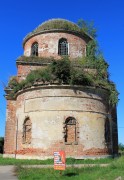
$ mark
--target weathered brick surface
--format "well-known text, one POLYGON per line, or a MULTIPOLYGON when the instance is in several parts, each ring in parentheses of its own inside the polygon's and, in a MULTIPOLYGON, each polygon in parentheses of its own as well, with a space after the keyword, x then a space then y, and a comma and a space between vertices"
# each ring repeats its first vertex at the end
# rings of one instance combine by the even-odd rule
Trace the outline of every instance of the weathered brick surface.
MULTIPOLYGON (((18 117, 18 122, 17 145, 13 146, 11 143, 11 146, 16 147, 13 152, 16 152, 18 154, 32 155, 51 156, 53 152, 59 150, 64 149, 67 155, 75 156, 75 154, 79 156, 88 155, 104 155, 111 154, 112 147, 110 142, 110 146, 106 146, 105 141, 104 132, 105 134, 105 121, 108 111, 109 111, 107 103, 103 98, 107 96, 106 91, 102 90, 100 91, 97 90, 97 95, 94 94, 95 88, 78 87, 74 90, 72 87, 68 86, 46 86, 40 88, 30 91, 30 90, 19 95, 18 96, 16 101, 16 117, 18 117), (65 125, 63 124, 68 117, 73 117, 76 119, 78 126, 77 124, 76 144, 66 144, 65 141, 63 129, 65 125), (29 117, 31 121, 32 126, 31 135, 31 144, 23 144, 23 124, 26 117, 29 117)), ((5 149, 8 154, 12 152, 8 151, 8 146, 6 145, 5 149)), ((69 140, 70 141, 74 140, 70 133, 69 140)), ((10 112, 15 107, 9 106, 10 112)), ((70 129, 69 133, 75 130, 70 129)), ((12 116, 8 115, 11 120, 12 116)))
POLYGON ((51 57, 59 58, 58 51, 58 45, 59 39, 64 38, 66 38, 69 44, 69 56, 72 58, 82 57, 84 55, 85 57, 86 47, 86 43, 84 39, 75 35, 68 33, 57 32, 55 33, 48 33, 37 35, 28 40, 25 44, 24 49, 24 55, 26 56, 30 56, 31 54, 31 46, 34 42, 38 42, 39 48, 39 56, 44 57, 48 57, 53 56, 51 57))
POLYGON ((83 147, 80 145, 72 145, 74 146, 70 145, 63 146, 61 145, 60 147, 60 143, 55 143, 53 146, 46 150, 39 148, 40 149, 32 148, 25 148, 21 150, 16 151, 16 154, 21 155, 25 155, 30 156, 28 155, 34 156, 32 155, 39 156, 53 156, 54 152, 57 151, 64 150, 66 152, 66 156, 68 157, 71 156, 75 157, 79 156, 77 157, 84 156, 96 156, 109 155, 112 153, 106 148, 102 149, 98 148, 92 148, 87 150, 83 150, 83 147))
MULTIPOLYGON (((106 91, 102 90, 101 91, 97 90, 97 94, 94 93, 94 88, 81 87, 74 90, 72 87, 68 86, 46 86, 40 88, 30 91, 30 90, 19 95, 18 96, 16 101, 8 100, 7 113, 6 135, 5 140, 5 153, 8 154, 16 153, 22 155, 38 155, 43 156, 43 154, 48 157, 48 156, 52 156, 53 152, 59 150, 64 149, 67 155, 73 156, 94 155, 108 155, 113 153, 113 149, 116 154, 117 152, 117 142, 113 142, 118 138, 114 132, 109 145, 105 143, 105 120, 108 115, 109 107, 107 104, 105 96, 107 96, 106 91), (65 125, 63 124, 68 117, 74 117, 78 123, 77 127, 77 131, 76 138, 77 143, 67 144, 65 142, 64 133, 63 129, 65 125), (23 144, 23 125, 24 121, 28 116, 31 120, 32 125, 31 136, 31 144, 23 144), (17 124, 16 119, 18 119, 18 129, 17 124), (15 141, 17 136, 17 142, 15 141)), ((70 135, 70 141, 75 138, 70 135)), ((72 133, 71 128, 68 133, 72 133)), ((113 122, 110 123, 113 124, 113 122)))
POLYGON ((45 66, 37 66, 23 65, 20 64, 17 66, 18 70, 17 74, 18 80, 19 82, 25 79, 28 74, 33 70, 40 69, 38 68, 42 69, 40 68, 45 68, 45 66))
MULTIPOLYGON (((22 155, 25 157, 35 157, 35 156, 44 158, 53 156, 53 151, 65 150, 67 156, 81 157, 86 155, 88 156, 109 155, 114 153, 118 154, 118 145, 117 122, 116 109, 111 109, 108 104, 108 94, 106 90, 90 87, 61 85, 62 86, 52 85, 43 85, 41 86, 34 86, 29 89, 25 89, 17 94, 16 100, 7 100, 7 113, 6 126, 5 143, 4 147, 5 155, 10 154, 22 155), (23 141, 23 134, 24 122, 27 117, 31 120, 31 135, 30 133, 31 142, 29 143, 23 141), (73 117, 76 121, 76 127, 68 126, 68 139, 66 144, 65 139, 65 122, 68 117, 73 117), (107 118, 109 118, 111 133, 110 141, 106 143, 105 134, 105 123, 107 118)), ((75 58, 85 56, 86 50, 86 42, 84 38, 75 35, 71 33, 57 32, 50 32, 33 36, 29 39, 28 39, 24 45, 24 56, 31 56, 31 47, 34 42, 38 42, 38 56, 43 57, 48 57, 53 56, 59 60, 61 58, 58 54, 58 43, 60 38, 66 38, 69 44, 69 55, 72 59, 75 58)), ((19 82, 27 77, 30 71, 40 68, 44 68, 46 66, 35 65, 27 63, 17 63, 18 72, 17 77, 19 82)), ((97 73, 92 69, 86 69, 84 70, 95 74, 97 73)))
POLYGON ((4 153, 9 154, 13 154, 15 152, 16 144, 16 101, 8 100, 7 103, 7 110, 6 117, 7 115, 6 122, 6 128, 4 147, 4 153))

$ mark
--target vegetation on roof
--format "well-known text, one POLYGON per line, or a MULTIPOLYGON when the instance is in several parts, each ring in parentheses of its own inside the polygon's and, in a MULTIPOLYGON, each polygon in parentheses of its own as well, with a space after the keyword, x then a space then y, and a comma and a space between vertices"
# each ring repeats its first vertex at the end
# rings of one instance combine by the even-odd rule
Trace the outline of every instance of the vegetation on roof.
MULTIPOLYGON (((13 98, 15 97, 17 92, 23 89, 28 88, 35 85, 57 84, 61 85, 63 84, 72 85, 76 85, 89 86, 103 88, 107 90, 108 90, 109 98, 109 103, 114 106, 118 101, 118 92, 115 85, 110 79, 108 71, 108 65, 104 59, 102 54, 99 50, 98 44, 96 38, 96 30, 93 25, 91 22, 91 24, 87 23, 82 20, 78 21, 80 29, 80 30, 90 34, 94 37, 87 45, 86 53, 86 57, 79 58, 71 60, 67 57, 66 56, 59 60, 55 60, 54 58, 50 57, 51 58, 28 57, 23 56, 18 59, 17 62, 23 62, 46 63, 48 64, 46 68, 44 69, 39 69, 32 71, 27 75, 26 79, 20 82, 17 81, 17 77, 12 77, 9 82, 7 88, 11 90, 7 95, 8 97, 13 98)), ((60 24, 61 24, 59 20, 56 21, 60 23, 58 24, 54 22, 56 22, 54 19, 53 21, 49 21, 41 25, 41 26, 49 28, 54 27, 55 27, 60 24)), ((67 21, 68 22, 61 20, 65 24, 65 28, 69 28, 70 23, 72 28, 73 27, 77 28, 77 26, 72 23, 67 21)))
POLYGON ((49 65, 44 69, 39 69, 31 71, 27 76, 25 80, 22 80, 19 84, 16 77, 12 77, 9 82, 8 84, 8 88, 12 89, 11 93, 9 95, 10 97, 14 97, 18 91, 26 88, 30 88, 32 86, 40 83, 40 85, 52 84, 56 84, 63 85, 61 84, 74 85, 92 86, 95 87, 104 88, 108 90, 110 103, 114 105, 115 104, 117 103, 118 99, 118 93, 116 90, 114 83, 109 80, 108 77, 107 68, 108 66, 102 58, 93 62, 92 67, 93 69, 93 65, 95 67, 94 71, 91 70, 89 62, 85 58, 85 67, 84 64, 84 59, 78 59, 76 64, 78 65, 76 66, 75 66, 73 61, 70 61, 68 57, 64 57, 63 59, 59 60, 55 60, 49 65))
POLYGON ((46 30, 57 29, 62 29, 67 30, 78 31, 81 29, 78 27, 79 26, 69 21, 62 19, 51 19, 53 20, 49 20, 43 23, 34 30, 33 32, 38 32, 46 30))
POLYGON ((85 33, 91 40, 92 38, 90 37, 94 37, 94 36, 96 33, 95 28, 93 28, 93 22, 89 22, 89 23, 85 21, 82 19, 80 19, 77 23, 77 24, 74 23, 70 21, 62 19, 51 19, 53 20, 49 20, 45 22, 40 25, 26 36, 24 39, 24 41, 31 36, 47 30, 60 30, 73 31, 78 32, 84 35, 85 33))
POLYGON ((22 56, 18 57, 19 58, 15 61, 18 63, 32 63, 45 64, 53 62, 55 59, 54 57, 45 57, 31 56, 22 56))

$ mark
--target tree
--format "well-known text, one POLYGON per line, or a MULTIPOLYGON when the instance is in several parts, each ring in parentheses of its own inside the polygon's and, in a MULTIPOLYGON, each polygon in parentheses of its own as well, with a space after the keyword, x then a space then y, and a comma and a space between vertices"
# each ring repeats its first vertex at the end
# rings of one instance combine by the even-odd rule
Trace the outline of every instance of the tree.
POLYGON ((91 22, 84 21, 83 19, 79 19, 77 23, 77 24, 80 28, 81 31, 91 36, 92 37, 92 41, 91 39, 87 45, 86 56, 89 60, 90 59, 95 60, 96 56, 100 53, 99 50, 98 43, 96 39, 97 34, 96 33, 97 31, 95 27, 94 26, 94 22, 91 21, 91 22))
POLYGON ((96 38, 97 34, 96 36, 96 31, 97 31, 95 27, 94 29, 94 22, 93 21, 89 22, 84 21, 83 19, 79 19, 77 23, 78 26, 80 27, 81 31, 86 33, 91 36, 91 37, 96 38))
POLYGON ((119 142, 118 147, 120 151, 124 151, 124 144, 120 143, 119 142))
POLYGON ((2 137, 0 137, 0 153, 3 153, 4 143, 4 138, 2 137))

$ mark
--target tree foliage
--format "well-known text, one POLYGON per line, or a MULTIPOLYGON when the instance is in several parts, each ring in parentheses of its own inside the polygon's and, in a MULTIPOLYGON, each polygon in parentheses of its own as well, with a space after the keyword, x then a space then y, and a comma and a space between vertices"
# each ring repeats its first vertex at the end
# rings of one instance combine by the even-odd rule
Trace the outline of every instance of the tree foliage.
POLYGON ((93 21, 89 22, 82 20, 84 19, 79 19, 77 23, 78 26, 80 27, 81 31, 86 33, 94 38, 96 37, 96 33, 97 31, 95 27, 94 29, 94 22, 93 21))
POLYGON ((124 151, 124 144, 120 143, 119 142, 118 147, 120 151, 124 151))
POLYGON ((2 137, 0 137, 0 153, 3 153, 4 143, 4 138, 2 137))

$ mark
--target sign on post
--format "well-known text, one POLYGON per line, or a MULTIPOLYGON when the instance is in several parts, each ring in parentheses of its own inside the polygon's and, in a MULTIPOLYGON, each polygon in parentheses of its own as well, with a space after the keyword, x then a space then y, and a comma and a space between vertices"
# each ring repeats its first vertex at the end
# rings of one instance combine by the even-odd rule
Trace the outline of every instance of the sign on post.
POLYGON ((66 166, 65 157, 65 151, 57 151, 59 152, 54 152, 54 169, 57 170, 65 170, 66 166))

